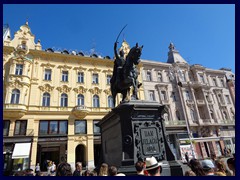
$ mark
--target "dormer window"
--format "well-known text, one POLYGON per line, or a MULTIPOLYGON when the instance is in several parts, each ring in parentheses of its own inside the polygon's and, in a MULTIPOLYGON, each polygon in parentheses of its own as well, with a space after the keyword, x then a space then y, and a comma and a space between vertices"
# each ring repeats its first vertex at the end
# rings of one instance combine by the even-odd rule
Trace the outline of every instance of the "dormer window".
POLYGON ((21 45, 21 47, 23 50, 27 50, 26 42, 23 41, 21 45))

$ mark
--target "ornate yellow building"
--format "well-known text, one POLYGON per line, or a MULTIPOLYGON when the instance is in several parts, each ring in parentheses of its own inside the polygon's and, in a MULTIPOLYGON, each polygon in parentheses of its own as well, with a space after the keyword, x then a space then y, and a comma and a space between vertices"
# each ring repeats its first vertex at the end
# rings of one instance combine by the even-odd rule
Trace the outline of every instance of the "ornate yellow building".
MULTIPOLYGON (((9 37, 4 40, 3 53, 3 79, 4 83, 3 94, 3 113, 4 135, 3 139, 4 171, 11 170, 24 169, 28 167, 33 168, 39 162, 42 170, 46 170, 46 160, 53 160, 56 164, 66 160, 70 163, 73 169, 77 161, 83 162, 83 166, 95 167, 100 154, 100 130, 95 124, 112 109, 112 98, 110 90, 110 80, 113 68, 113 60, 108 57, 102 58, 94 54, 87 56, 82 53, 70 52, 65 50, 61 52, 54 51, 51 48, 43 50, 39 39, 35 44, 35 37, 31 32, 27 22, 16 32, 13 39, 9 37)), ((144 101, 144 94, 143 89, 140 89, 138 97, 144 101)), ((117 102, 120 103, 120 94, 117 98, 117 102)), ((141 74, 138 79, 141 81, 141 74)), ((125 40, 124 44, 126 48, 125 40)))

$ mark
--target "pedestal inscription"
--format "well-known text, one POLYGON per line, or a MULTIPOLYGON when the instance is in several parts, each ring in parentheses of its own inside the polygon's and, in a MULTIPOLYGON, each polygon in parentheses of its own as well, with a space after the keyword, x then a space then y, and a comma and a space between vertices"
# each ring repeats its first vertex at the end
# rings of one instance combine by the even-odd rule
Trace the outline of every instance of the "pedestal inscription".
POLYGON ((160 147, 158 142, 157 129, 155 128, 144 128, 140 130, 141 134, 142 144, 143 154, 147 156, 158 154, 160 153, 160 147))

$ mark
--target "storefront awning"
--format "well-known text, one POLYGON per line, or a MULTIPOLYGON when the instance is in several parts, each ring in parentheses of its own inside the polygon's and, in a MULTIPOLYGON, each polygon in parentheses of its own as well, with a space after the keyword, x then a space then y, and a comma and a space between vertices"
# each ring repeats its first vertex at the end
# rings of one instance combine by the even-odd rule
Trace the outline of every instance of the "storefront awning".
POLYGON ((12 159, 27 158, 29 157, 30 151, 31 143, 16 143, 13 151, 12 158, 12 159))

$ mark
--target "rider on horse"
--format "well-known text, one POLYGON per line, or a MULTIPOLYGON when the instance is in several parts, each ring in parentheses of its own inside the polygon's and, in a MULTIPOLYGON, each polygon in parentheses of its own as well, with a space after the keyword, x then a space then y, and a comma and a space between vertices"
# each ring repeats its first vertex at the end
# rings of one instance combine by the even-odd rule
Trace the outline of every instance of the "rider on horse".
POLYGON ((117 49, 117 43, 119 42, 115 42, 114 47, 115 58, 116 58, 114 62, 114 66, 113 75, 110 81, 112 83, 116 81, 124 79, 123 78, 123 66, 125 63, 124 55, 124 51, 122 50, 121 49, 118 56, 117 49))

